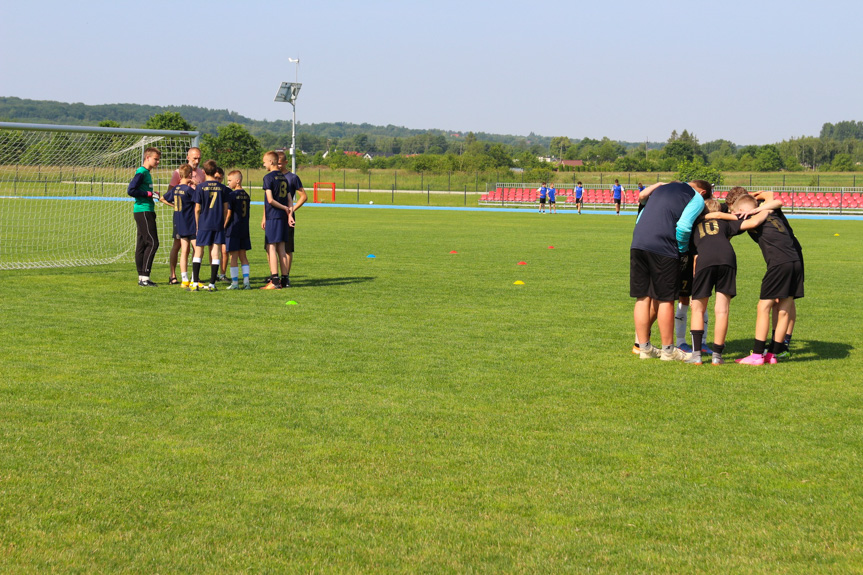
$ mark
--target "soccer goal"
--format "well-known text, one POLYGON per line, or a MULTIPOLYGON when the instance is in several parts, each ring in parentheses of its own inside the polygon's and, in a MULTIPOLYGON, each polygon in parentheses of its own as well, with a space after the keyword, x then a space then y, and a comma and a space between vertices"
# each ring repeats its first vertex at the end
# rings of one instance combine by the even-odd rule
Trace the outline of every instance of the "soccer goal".
MULTIPOLYGON (((27 124, 0 122, 0 269, 17 269, 95 265, 134 260, 136 229, 132 214, 132 199, 126 193, 128 183, 142 162, 144 149, 151 146, 159 148, 162 153, 160 166, 152 173, 155 190, 165 193, 172 171, 186 161, 188 148, 197 145, 198 132, 27 124)), ((172 213, 170 208, 157 202, 157 221, 161 246, 157 258, 166 262, 171 241, 172 213)))

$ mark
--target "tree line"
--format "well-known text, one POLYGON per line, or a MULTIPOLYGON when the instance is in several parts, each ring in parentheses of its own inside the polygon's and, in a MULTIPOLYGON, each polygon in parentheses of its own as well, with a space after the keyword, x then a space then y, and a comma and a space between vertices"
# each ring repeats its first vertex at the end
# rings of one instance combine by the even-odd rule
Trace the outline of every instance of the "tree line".
MULTIPOLYGON (((673 130, 666 142, 635 143, 614 141, 609 138, 573 140, 566 136, 542 137, 532 133, 528 137, 410 129, 393 126, 341 123, 297 124, 298 165, 320 165, 338 169, 399 169, 434 172, 515 169, 542 177, 553 169, 567 171, 664 172, 685 170, 718 181, 722 172, 829 171, 845 172, 859 170, 863 164, 863 122, 844 121, 834 124, 825 122, 819 136, 803 136, 768 145, 738 145, 725 139, 701 143, 693 132, 673 130), (561 166, 560 160, 581 160, 581 166, 561 166)), ((229 111, 215 111, 192 107, 179 107, 195 118, 204 119, 202 126, 179 111, 127 104, 92 106, 0 98, 0 117, 13 117, 17 121, 47 121, 46 115, 58 123, 90 123, 102 114, 118 114, 117 118, 101 118, 99 125, 202 131, 202 149, 205 156, 227 166, 258 167, 262 153, 267 149, 290 148, 290 122, 254 121, 229 111), (138 124, 141 113, 150 114, 138 124)))

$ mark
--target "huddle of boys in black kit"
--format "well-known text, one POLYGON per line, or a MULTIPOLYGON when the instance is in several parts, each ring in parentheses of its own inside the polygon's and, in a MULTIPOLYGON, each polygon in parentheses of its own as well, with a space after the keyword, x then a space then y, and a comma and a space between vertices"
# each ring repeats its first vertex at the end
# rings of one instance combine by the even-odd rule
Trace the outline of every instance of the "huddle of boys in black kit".
MULTIPOLYGON (((650 231, 634 232, 631 278, 631 296, 638 298, 635 311, 637 347, 632 350, 643 359, 655 357, 698 365, 703 364, 702 353, 711 353, 708 363, 715 365, 725 364, 723 356, 727 334, 730 302, 736 295, 737 261, 730 239, 745 232, 759 245, 767 267, 762 283, 757 310, 754 344, 749 356, 734 361, 747 365, 775 364, 781 359, 790 357, 789 345, 796 318, 795 299, 804 297, 804 278, 802 249, 781 209, 783 203, 770 192, 760 191, 750 195, 743 187, 731 188, 723 205, 713 197, 712 187, 707 181, 695 180, 687 184, 703 201, 703 209, 691 226, 681 206, 664 214, 669 233, 676 232, 679 263, 689 258, 691 266, 678 266, 676 279, 682 307, 688 305, 690 294, 692 311, 690 331, 692 339, 691 353, 670 345, 670 337, 663 333, 663 347, 661 351, 650 344, 646 309, 651 309, 649 323, 659 322, 661 333, 670 324, 668 306, 674 303, 666 288, 657 300, 655 285, 669 285, 674 272, 670 257, 661 258, 655 269, 638 263, 643 256, 645 234, 655 234, 657 216, 652 217, 650 231), (714 340, 710 351, 705 345, 707 302, 715 290, 714 340), (773 341, 767 340, 772 315, 773 341)), ((642 193, 644 202, 665 193, 664 186, 687 186, 679 183, 667 184, 658 183, 642 193)), ((665 198, 657 210, 668 207, 665 198)), ((695 208, 694 203, 688 207, 690 216, 695 208)), ((656 259, 656 250, 647 260, 656 259)))

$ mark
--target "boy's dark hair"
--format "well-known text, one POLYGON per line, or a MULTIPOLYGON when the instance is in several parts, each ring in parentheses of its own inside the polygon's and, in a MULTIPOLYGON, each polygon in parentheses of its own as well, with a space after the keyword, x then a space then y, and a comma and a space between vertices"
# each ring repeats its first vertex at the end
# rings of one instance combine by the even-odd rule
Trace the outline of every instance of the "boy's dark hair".
POLYGON ((215 170, 215 173, 221 175, 223 178, 224 176, 224 170, 220 167, 217 166, 215 170))
POLYGON ((242 182, 243 176, 241 171, 239 170, 232 170, 228 175, 229 177, 233 176, 237 176, 239 178, 240 182, 242 182))
POLYGON ((581 183, 583 182, 579 181, 578 180, 577 185, 581 186, 583 184, 581 183))
POLYGON ((184 179, 186 178, 190 178, 192 174, 193 170, 191 166, 187 163, 180 166, 177 170, 180 177, 184 179))
POLYGON ((212 176, 216 175, 218 169, 219 169, 215 161, 211 159, 204 162, 202 168, 207 176, 212 176))
POLYGON ((618 181, 620 180, 616 179, 614 180, 615 184, 617 184, 620 182, 618 181))
POLYGON ((144 156, 145 158, 150 156, 155 155, 161 156, 161 152, 158 148, 154 147, 149 147, 144 150, 144 156))
POLYGON ((698 190, 702 190, 706 193, 704 197, 709 198, 713 197, 713 186, 707 180, 693 180, 689 183, 698 190))
POLYGON ((733 207, 734 203, 741 197, 749 194, 745 188, 738 186, 731 188, 727 194, 725 200, 726 204, 730 207, 733 207))

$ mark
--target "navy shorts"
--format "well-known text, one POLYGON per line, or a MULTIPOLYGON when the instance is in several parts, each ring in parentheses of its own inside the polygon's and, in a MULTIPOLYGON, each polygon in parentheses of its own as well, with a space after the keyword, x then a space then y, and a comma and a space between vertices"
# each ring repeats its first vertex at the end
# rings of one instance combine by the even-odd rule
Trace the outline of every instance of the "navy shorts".
POLYGON ((276 219, 266 221, 265 236, 266 243, 271 244, 275 244, 288 241, 290 227, 287 221, 288 220, 276 219))
POLYGON ((225 243, 225 236, 223 230, 199 230, 196 237, 196 246, 207 246, 225 243))
POLYGON ((251 250, 251 242, 248 235, 240 235, 236 236, 230 236, 226 238, 226 250, 229 252, 237 252, 243 250, 251 250))

